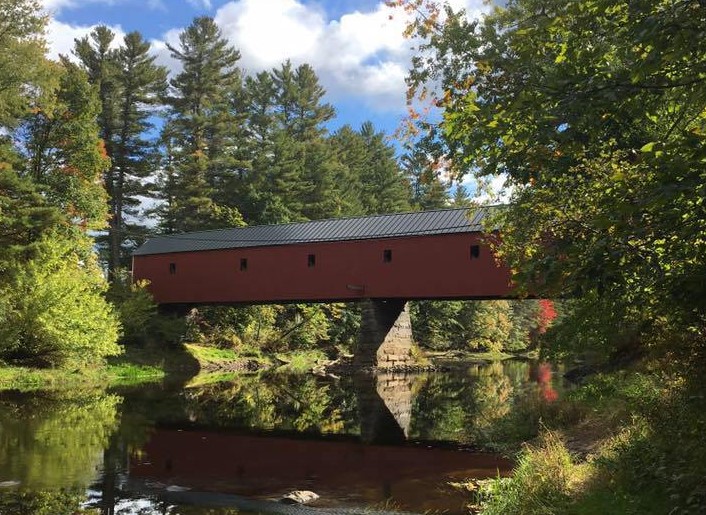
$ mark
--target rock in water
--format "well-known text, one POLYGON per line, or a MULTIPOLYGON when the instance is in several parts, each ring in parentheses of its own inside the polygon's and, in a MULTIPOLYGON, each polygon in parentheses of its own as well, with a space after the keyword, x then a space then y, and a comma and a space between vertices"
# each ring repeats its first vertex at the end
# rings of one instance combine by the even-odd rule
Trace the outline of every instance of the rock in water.
POLYGON ((283 496, 280 502, 287 504, 307 504, 312 502, 318 499, 319 495, 311 491, 298 491, 293 491, 283 496))

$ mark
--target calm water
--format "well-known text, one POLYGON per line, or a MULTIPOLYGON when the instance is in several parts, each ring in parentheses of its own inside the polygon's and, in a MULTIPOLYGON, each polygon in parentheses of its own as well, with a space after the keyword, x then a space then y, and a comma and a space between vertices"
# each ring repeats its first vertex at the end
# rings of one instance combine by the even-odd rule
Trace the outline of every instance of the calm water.
POLYGON ((508 472, 511 464, 499 454, 482 451, 522 437, 561 394, 561 386, 548 366, 523 361, 463 367, 453 372, 415 375, 386 374, 373 377, 329 378, 268 372, 255 375, 201 376, 180 383, 66 393, 0 393, 0 514, 73 513, 81 507, 108 514, 217 514, 278 512, 282 505, 270 503, 293 489, 312 490, 322 497, 315 505, 331 512, 356 512, 360 509, 391 511, 463 513, 464 498, 446 484, 470 477, 489 477, 508 472))

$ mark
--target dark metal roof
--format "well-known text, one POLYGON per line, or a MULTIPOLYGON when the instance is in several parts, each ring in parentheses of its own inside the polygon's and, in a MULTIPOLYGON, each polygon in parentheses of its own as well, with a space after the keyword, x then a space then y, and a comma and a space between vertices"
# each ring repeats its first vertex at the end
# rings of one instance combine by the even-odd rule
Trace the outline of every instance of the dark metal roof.
POLYGON ((186 252, 307 243, 371 239, 472 232, 483 231, 482 222, 489 208, 457 208, 439 210, 320 220, 298 223, 254 226, 157 236, 149 239, 142 246, 135 250, 134 255, 145 255, 178 252, 186 252))

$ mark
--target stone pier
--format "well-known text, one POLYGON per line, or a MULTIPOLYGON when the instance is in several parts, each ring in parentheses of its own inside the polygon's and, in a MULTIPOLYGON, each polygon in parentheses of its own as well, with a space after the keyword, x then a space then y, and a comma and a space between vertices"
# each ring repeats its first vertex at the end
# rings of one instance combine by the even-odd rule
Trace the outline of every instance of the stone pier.
POLYGON ((406 300, 393 299, 387 300, 373 300, 369 299, 362 302, 360 334, 354 360, 355 365, 363 367, 388 368, 415 364, 413 352, 414 345, 409 312, 406 300))

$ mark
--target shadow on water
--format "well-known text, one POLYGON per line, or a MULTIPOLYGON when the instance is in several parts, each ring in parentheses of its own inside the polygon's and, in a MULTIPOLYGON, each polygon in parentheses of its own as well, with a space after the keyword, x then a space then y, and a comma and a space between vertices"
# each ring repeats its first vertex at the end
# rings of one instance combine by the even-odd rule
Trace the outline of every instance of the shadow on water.
POLYGON ((452 374, 387 374, 344 377, 339 380, 274 372, 231 376, 212 382, 202 377, 180 384, 153 385, 71 395, 5 393, 0 395, 0 514, 75 514, 81 505, 105 513, 164 513, 177 514, 236 513, 294 513, 270 502, 293 489, 313 490, 322 496, 316 506, 342 513, 348 508, 392 505, 407 511, 445 510, 449 513, 464 513, 463 497, 449 489, 446 482, 505 474, 512 464, 497 455, 477 450, 502 437, 504 428, 515 426, 529 408, 549 402, 562 392, 551 381, 551 372, 526 362, 473 365, 452 374))

